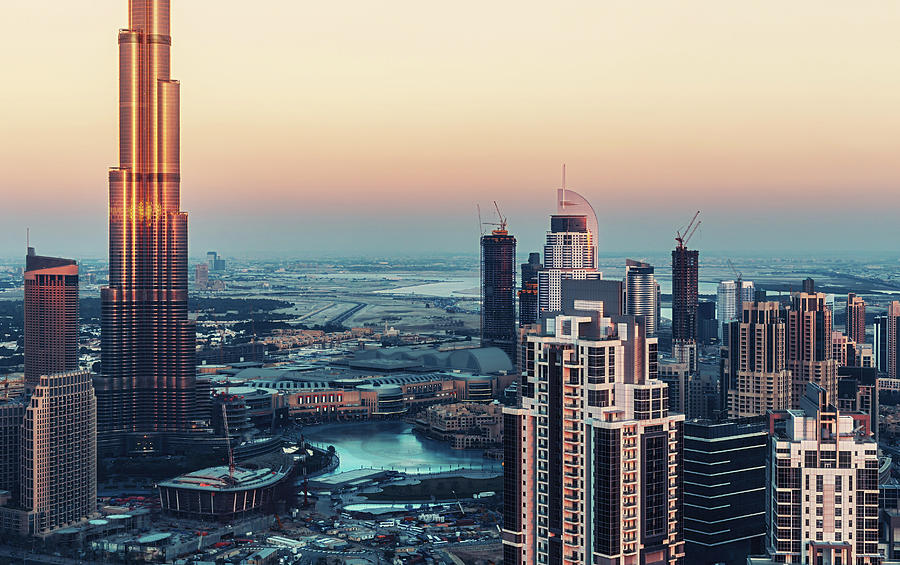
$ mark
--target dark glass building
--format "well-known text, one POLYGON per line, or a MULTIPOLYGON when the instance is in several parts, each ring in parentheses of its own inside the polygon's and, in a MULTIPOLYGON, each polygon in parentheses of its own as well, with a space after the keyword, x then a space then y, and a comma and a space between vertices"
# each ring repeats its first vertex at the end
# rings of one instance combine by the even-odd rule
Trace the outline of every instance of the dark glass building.
POLYGON ((75 260, 35 255, 34 248, 29 247, 26 258, 24 294, 25 384, 30 391, 40 383, 40 376, 76 370, 78 366, 78 266, 75 260))
POLYGON ((509 235, 504 225, 481 237, 481 344, 485 347, 497 347, 506 352, 512 362, 517 360, 516 348, 517 339, 516 312, 515 254, 516 246, 515 236, 509 235))
POLYGON ((527 263, 521 264, 521 287, 518 295, 519 303, 519 325, 520 327, 532 324, 538 322, 538 274, 542 268, 539 253, 535 252, 529 254, 529 259, 527 263))
POLYGON ((698 260, 699 252, 695 250, 689 250, 680 244, 672 253, 672 332, 673 342, 680 341, 697 341, 698 286, 698 260))
POLYGON ((120 59, 119 104, 119 133, 120 165, 109 170, 109 286, 102 289, 101 375, 95 381, 98 404, 99 451, 104 454, 147 453, 160 452, 167 435, 189 429, 195 401, 195 328, 188 318, 187 295, 187 214, 180 210, 179 83, 169 77, 170 57, 169 0, 129 0, 129 25, 118 33, 120 59))
POLYGON ((684 518, 685 562, 694 565, 745 565, 748 556, 763 552, 766 531, 765 514, 766 460, 768 429, 765 417, 719 423, 707 420, 685 421, 684 426, 684 518))

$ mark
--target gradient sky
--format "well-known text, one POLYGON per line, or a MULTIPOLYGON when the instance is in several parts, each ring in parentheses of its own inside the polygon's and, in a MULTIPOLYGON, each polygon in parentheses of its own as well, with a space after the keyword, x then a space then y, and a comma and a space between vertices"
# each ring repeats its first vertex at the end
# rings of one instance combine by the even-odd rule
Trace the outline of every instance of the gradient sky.
MULTIPOLYGON (((192 256, 213 248, 227 255, 274 254, 476 252, 475 202, 499 201, 524 252, 541 244, 563 161, 569 164, 569 185, 590 199, 600 216, 600 251, 668 249, 673 233, 699 207, 705 222, 694 242, 700 249, 896 249, 900 177, 900 4, 894 0, 632 1, 577 2, 356 0, 330 2, 206 0, 173 0, 173 77, 182 81, 182 195, 190 220, 192 256)), ((47 3, 7 2, 0 27, 4 79, 0 94, 0 255, 20 255, 27 225, 40 252, 98 258, 106 255, 106 168, 117 163, 117 30, 127 24, 126 0, 84 0, 47 3)))

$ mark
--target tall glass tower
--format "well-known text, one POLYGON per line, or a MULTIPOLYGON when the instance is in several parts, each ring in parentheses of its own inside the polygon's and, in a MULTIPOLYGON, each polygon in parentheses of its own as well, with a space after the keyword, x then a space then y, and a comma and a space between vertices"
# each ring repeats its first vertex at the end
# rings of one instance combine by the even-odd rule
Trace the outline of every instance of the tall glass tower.
POLYGON ((109 286, 102 290, 102 374, 97 379, 99 449, 103 452, 158 452, 160 434, 187 430, 195 402, 195 330, 187 311, 187 215, 180 210, 179 83, 170 79, 170 0, 129 0, 128 27, 119 31, 119 166, 109 170, 109 286))

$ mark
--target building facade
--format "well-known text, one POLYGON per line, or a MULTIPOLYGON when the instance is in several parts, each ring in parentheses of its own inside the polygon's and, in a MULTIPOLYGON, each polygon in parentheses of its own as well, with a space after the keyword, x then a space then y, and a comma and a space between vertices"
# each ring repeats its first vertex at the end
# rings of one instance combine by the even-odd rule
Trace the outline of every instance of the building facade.
POLYGON ((785 347, 786 331, 786 314, 779 302, 744 302, 740 320, 731 321, 724 326, 724 336, 720 356, 720 383, 722 395, 722 407, 729 418, 744 418, 764 415, 771 410, 783 410, 791 407, 791 374, 786 367, 787 360, 785 347))
POLYGON ((538 283, 539 273, 543 267, 540 261, 540 253, 533 252, 529 254, 529 258, 528 262, 521 264, 521 286, 518 294, 519 308, 519 319, 518 317, 519 328, 538 322, 538 283))
POLYGON ((596 238, 598 224, 596 214, 586 199, 572 190, 560 189, 557 194, 557 213, 551 216, 551 229, 546 235, 546 242, 544 248, 544 264, 538 278, 538 295, 539 315, 545 316, 562 310, 562 281, 567 279, 582 280, 603 278, 597 267, 597 249, 596 238))
POLYGON ((853 341, 858 344, 866 344, 866 304, 864 300, 853 293, 849 293, 847 297, 845 325, 845 334, 853 341))
POLYGON ((179 82, 170 78, 170 0, 129 0, 129 26, 119 32, 120 73, 119 82, 119 166, 109 170, 109 286, 102 289, 101 375, 95 380, 101 448, 106 455, 159 452, 164 436, 190 429, 195 405, 195 327, 188 317, 187 294, 187 214, 180 209, 179 82))
POLYGON ((658 298, 657 293, 657 284, 654 273, 654 267, 648 263, 627 259, 626 263, 625 284, 625 314, 632 316, 641 316, 645 318, 647 335, 652 337, 657 331, 658 298))
POLYGON ((892 301, 888 306, 886 313, 875 317, 874 326, 874 354, 879 372, 890 378, 900 378, 898 371, 898 348, 900 344, 898 340, 900 321, 900 301, 892 301))
POLYGON ((563 565, 638 563, 683 563, 681 488, 681 449, 683 414, 669 414, 667 386, 657 379, 656 338, 647 338, 641 323, 628 316, 603 317, 602 312, 584 312, 557 316, 544 334, 528 336, 528 361, 520 408, 504 408, 504 563, 563 565))
POLYGON ((515 279, 516 239, 506 231, 505 226, 481 236, 481 343, 483 347, 498 347, 505 352, 514 363, 516 359, 517 330, 516 319, 516 283, 515 279))
POLYGON ((78 366, 78 333, 79 329, 78 314, 78 266, 74 260, 35 255, 34 248, 29 247, 26 259, 24 290, 25 387, 32 390, 40 381, 41 375, 77 370, 78 366))
POLYGON ((798 407, 800 399, 804 397, 807 383, 812 382, 823 387, 831 399, 837 398, 837 365, 832 356, 832 312, 824 293, 804 293, 793 293, 791 306, 787 313, 786 340, 787 367, 790 371, 792 380, 791 395, 791 407, 798 407))
POLYGON ((699 252, 695 250, 690 250, 680 244, 672 253, 672 332, 673 344, 680 341, 697 341, 698 289, 698 274, 699 252))
POLYGON ((25 412, 22 440, 22 454, 21 505, 31 512, 29 533, 38 535, 75 523, 97 511, 97 493, 96 402, 91 375, 87 370, 41 376, 40 382, 33 390, 25 412))
POLYGON ((21 441, 25 410, 25 403, 22 397, 7 399, 0 399, 0 491, 9 491, 11 500, 18 500, 21 477, 21 441))
POLYGON ((826 390, 819 385, 808 383, 798 409, 774 412, 770 416, 769 470, 767 549, 776 562, 792 564, 823 563, 865 565, 882 563, 878 547, 879 534, 878 513, 878 479, 879 465, 876 442, 872 438, 867 414, 843 413, 833 403, 826 390))
POLYGON ((686 421, 684 425, 684 500, 685 562, 694 565, 745 565, 748 556, 763 552, 766 531, 765 508, 766 475, 765 470, 768 439, 767 421, 765 417, 722 422, 706 420, 686 421))
POLYGON ((717 319, 719 323, 719 338, 723 339, 723 333, 722 329, 725 324, 735 319, 739 319, 741 315, 743 302, 751 302, 755 300, 755 284, 751 281, 739 281, 729 280, 719 282, 717 289, 717 319), (741 287, 740 292, 738 289, 739 282, 741 287))

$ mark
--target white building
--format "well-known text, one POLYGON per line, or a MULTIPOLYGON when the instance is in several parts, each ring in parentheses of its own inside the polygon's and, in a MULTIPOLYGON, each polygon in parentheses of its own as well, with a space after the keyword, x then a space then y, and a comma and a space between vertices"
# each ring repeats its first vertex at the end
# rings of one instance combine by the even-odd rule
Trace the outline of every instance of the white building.
POLYGON ((627 259, 626 263, 625 286, 625 314, 633 316, 641 316, 645 317, 647 335, 652 336, 656 334, 658 328, 657 323, 657 317, 659 308, 658 301, 658 284, 655 279, 654 267, 648 263, 627 259))
POLYGON ((879 530, 878 519, 878 449, 871 433, 868 414, 859 413, 841 413, 822 387, 809 382, 799 408, 770 413, 770 438, 767 549, 776 562, 794 564, 816 563, 857 565, 880 564, 882 558, 878 549, 879 530))
POLYGON ((668 386, 657 378, 657 339, 646 337, 643 326, 630 316, 604 317, 602 311, 560 315, 548 320, 542 335, 528 335, 526 347, 526 376, 520 408, 504 408, 504 469, 505 473, 504 562, 510 565, 551 564, 570 565, 628 563, 657 563, 671 565, 683 562, 684 554, 681 523, 679 456, 684 415, 668 413, 668 386))
MULTIPOLYGON (((740 316, 742 308, 737 299, 737 282, 733 280, 728 280, 719 282, 717 293, 717 304, 716 313, 719 326, 719 338, 723 340, 723 324, 736 319, 740 316)), ((752 302, 755 298, 755 284, 751 281, 741 281, 742 288, 740 302, 752 302)))

